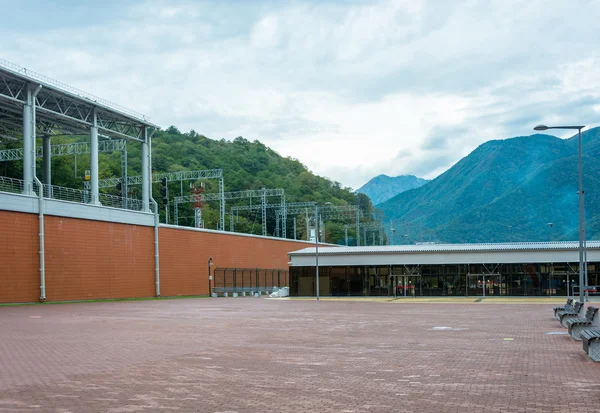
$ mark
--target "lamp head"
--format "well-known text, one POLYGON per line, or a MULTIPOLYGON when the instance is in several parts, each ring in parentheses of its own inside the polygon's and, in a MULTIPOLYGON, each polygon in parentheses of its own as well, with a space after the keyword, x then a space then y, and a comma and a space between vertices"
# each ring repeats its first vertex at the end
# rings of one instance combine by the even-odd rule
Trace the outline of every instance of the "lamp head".
POLYGON ((549 129, 548 126, 544 125, 538 125, 534 127, 534 130, 539 131, 544 131, 549 129))

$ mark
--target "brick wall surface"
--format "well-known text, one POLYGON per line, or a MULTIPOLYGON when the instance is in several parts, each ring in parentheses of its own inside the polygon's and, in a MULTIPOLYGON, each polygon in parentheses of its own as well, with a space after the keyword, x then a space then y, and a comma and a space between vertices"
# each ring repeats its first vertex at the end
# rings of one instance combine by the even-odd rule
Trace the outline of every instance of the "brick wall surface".
MULTIPOLYGON (((150 297, 155 295, 154 249, 154 228, 106 222, 51 216, 45 216, 46 297, 48 301, 117 298, 150 297)), ((288 252, 303 248, 307 245, 300 242, 169 228, 159 228, 160 252, 161 296, 208 295, 208 258, 213 257, 214 268, 239 268, 288 269, 288 252)), ((0 210, 0 303, 13 302, 33 302, 39 300, 39 260, 38 215, 0 210)))
POLYGON ((38 216, 34 214, 29 214, 16 212, 0 211, 0 303, 13 302, 31 302, 39 299, 39 257, 38 216))
POLYGON ((208 258, 213 257, 213 268, 251 268, 288 269, 288 252, 304 248, 307 244, 294 241, 241 236, 167 228, 159 228, 161 290, 161 296, 192 295, 208 295, 208 258))
POLYGON ((70 300, 111 298, 150 297, 154 295, 154 228, 106 222, 46 216, 46 270, 47 300, 70 300))

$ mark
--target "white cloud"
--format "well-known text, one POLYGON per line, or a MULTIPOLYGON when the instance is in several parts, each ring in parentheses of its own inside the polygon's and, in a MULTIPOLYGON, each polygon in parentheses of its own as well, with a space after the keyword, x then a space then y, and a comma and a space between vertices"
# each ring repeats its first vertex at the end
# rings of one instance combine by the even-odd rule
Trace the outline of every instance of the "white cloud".
POLYGON ((314 171, 356 188, 380 172, 390 175, 410 173, 433 178, 485 140, 528 134, 535 123, 566 122, 593 125, 597 118, 600 96, 600 53, 596 51, 596 21, 600 5, 594 1, 559 2, 548 8, 544 0, 509 0, 501 2, 410 0, 378 2, 241 2, 139 1, 128 8, 114 8, 112 17, 97 23, 48 28, 38 24, 35 31, 20 28, 0 29, 2 57, 143 113, 162 126, 176 125, 181 130, 193 129, 216 139, 242 136, 263 141, 284 155, 300 159, 314 171))

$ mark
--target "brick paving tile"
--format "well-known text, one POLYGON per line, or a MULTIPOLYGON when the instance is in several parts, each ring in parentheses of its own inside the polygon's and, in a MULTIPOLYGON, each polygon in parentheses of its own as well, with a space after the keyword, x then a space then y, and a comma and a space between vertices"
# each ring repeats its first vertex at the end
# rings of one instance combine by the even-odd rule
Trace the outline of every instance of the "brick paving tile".
POLYGON ((565 331, 553 317, 551 305, 539 304, 416 303, 399 305, 356 301, 302 301, 248 298, 149 301, 0 307, 0 412, 220 412, 325 412, 348 413, 410 412, 600 412, 600 365, 589 360, 579 344, 566 335, 545 333, 565 331))

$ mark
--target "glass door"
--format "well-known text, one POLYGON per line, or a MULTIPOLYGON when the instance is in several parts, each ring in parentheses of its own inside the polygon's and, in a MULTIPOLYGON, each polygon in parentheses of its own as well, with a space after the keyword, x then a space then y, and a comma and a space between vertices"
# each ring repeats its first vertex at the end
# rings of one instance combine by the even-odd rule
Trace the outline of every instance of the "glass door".
POLYGON ((471 274, 467 276, 467 296, 499 296, 508 295, 508 285, 506 282, 506 278, 498 274, 471 274))

